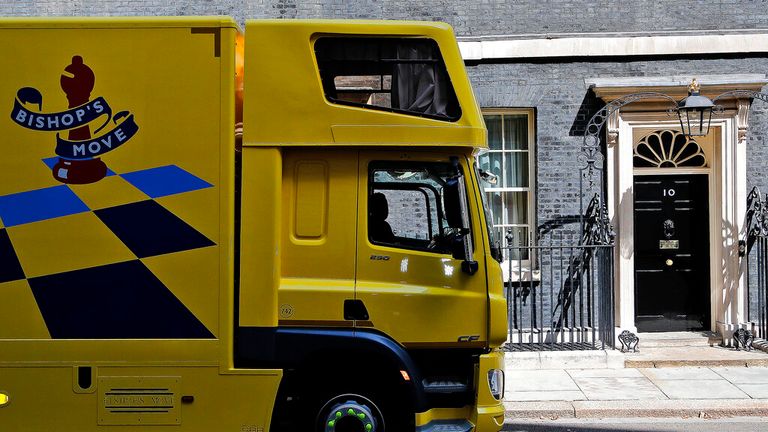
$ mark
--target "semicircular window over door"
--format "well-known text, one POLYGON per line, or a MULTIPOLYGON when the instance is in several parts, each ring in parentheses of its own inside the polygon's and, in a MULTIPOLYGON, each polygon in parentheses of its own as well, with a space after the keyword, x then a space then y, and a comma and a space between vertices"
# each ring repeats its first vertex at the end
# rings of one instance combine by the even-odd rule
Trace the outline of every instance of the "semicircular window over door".
POLYGON ((703 148, 695 139, 688 137, 678 130, 657 130, 645 135, 634 144, 633 164, 635 168, 704 168, 709 166, 708 158, 703 148))

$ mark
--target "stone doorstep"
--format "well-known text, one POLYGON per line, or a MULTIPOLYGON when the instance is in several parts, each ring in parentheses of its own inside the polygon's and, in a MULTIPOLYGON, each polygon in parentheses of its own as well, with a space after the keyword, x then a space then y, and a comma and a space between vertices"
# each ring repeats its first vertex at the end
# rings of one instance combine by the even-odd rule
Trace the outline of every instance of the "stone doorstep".
POLYGON ((557 401, 535 402, 505 402, 505 419, 534 418, 556 419, 561 418, 635 418, 639 417, 660 418, 687 418, 694 417, 711 418, 734 417, 763 417, 768 416, 768 400, 624 400, 620 401, 577 401, 571 402, 557 401))
POLYGON ((626 368, 635 368, 639 369, 652 368, 690 367, 768 367, 768 358, 764 359, 742 359, 700 360, 625 360, 624 364, 626 368))
POLYGON ((639 352, 625 354, 625 367, 632 368, 688 367, 703 366, 762 367, 768 366, 768 355, 756 348, 750 351, 738 350, 723 347, 681 346, 673 347, 641 348, 639 352))
POLYGON ((752 352, 739 351, 715 346, 707 346, 707 341, 716 342, 710 337, 682 338, 683 344, 663 346, 681 338, 672 335, 647 341, 647 345, 641 344, 639 353, 622 353, 618 350, 551 351, 525 351, 505 353, 505 369, 511 370, 518 369, 606 369, 639 368, 698 367, 768 367, 768 341, 758 340, 754 342, 752 352), (689 345, 688 340, 697 342, 689 345))
POLYGON ((723 340, 721 336, 713 332, 703 332, 699 333, 683 332, 673 332, 671 333, 639 333, 640 342, 641 348, 681 347, 691 346, 692 347, 710 347, 720 345, 723 340))
POLYGON ((767 341, 763 339, 759 339, 753 342, 753 348, 764 352, 768 353, 768 341, 767 341))
POLYGON ((546 351, 524 352, 505 352, 505 370, 523 369, 620 369, 625 367, 624 355, 618 351, 614 350, 589 350, 585 351, 546 351))

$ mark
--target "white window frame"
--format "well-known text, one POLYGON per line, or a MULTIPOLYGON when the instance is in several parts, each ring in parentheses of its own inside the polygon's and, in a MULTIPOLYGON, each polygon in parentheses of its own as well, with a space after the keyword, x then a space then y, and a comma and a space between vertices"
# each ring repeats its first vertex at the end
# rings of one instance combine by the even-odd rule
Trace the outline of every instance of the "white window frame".
MULTIPOLYGON (((527 192, 527 223, 523 224, 506 222, 506 208, 502 215, 502 224, 492 224, 493 229, 502 229, 504 236, 508 228, 527 228, 528 237, 531 239, 536 228, 536 170, 535 113, 534 108, 481 108, 483 116, 502 115, 501 127, 502 139, 504 139, 504 126, 503 115, 526 115, 528 130, 528 150, 489 150, 488 153, 499 153, 503 154, 528 152, 528 187, 507 187, 503 185, 496 187, 485 187, 485 192, 527 192)), ((516 264, 511 267, 530 268, 529 258, 524 260, 514 260, 516 264)), ((506 158, 502 157, 502 173, 506 173, 506 158)), ((492 206, 491 197, 487 197, 488 202, 492 206)), ((505 264, 509 261, 505 256, 505 264)))

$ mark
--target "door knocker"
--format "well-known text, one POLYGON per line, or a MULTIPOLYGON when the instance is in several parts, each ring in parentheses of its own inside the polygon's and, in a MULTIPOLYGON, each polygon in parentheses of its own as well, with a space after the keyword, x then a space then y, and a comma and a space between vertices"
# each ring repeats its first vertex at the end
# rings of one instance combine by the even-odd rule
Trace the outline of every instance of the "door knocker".
POLYGON ((664 234, 667 239, 670 239, 675 236, 675 228, 674 223, 671 219, 667 219, 663 224, 664 234))

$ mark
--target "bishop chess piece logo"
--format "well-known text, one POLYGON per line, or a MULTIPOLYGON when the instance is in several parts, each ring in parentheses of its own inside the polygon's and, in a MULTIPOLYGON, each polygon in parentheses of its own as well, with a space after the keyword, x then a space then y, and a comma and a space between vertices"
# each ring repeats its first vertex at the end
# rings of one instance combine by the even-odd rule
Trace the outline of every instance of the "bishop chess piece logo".
POLYGON ((114 114, 104 97, 91 98, 91 94, 95 86, 96 80, 93 70, 85 64, 82 57, 77 55, 72 58, 71 64, 65 67, 60 78, 60 86, 68 101, 68 110, 56 113, 46 113, 42 111, 43 97, 40 91, 31 87, 25 87, 18 90, 11 117, 18 124, 24 128, 41 131, 57 131, 55 153, 60 157, 53 167, 53 177, 62 183, 71 184, 85 184, 97 182, 107 175, 107 166, 99 157, 104 154, 113 150, 129 141, 139 131, 132 114, 125 110, 114 114), (105 121, 95 129, 92 136, 91 124, 101 117, 106 117, 105 121), (109 125, 113 128, 106 132, 100 133, 109 125), (66 139, 61 136, 62 131, 66 131, 66 139))

